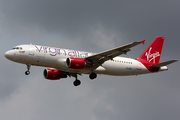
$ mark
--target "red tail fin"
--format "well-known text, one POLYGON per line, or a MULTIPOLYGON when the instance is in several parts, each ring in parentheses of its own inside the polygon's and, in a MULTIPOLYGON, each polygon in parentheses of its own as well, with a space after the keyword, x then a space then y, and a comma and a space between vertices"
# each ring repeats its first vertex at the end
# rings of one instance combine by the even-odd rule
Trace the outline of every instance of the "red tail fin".
POLYGON ((154 40, 146 49, 137 59, 143 60, 153 63, 158 64, 160 59, 162 49, 164 40, 166 38, 162 37, 156 37, 154 40))

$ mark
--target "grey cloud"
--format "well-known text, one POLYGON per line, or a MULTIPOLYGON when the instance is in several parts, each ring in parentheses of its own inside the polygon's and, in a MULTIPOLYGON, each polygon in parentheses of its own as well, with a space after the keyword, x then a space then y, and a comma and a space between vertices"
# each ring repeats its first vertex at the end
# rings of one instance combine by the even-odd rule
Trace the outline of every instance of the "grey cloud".
MULTIPOLYGON (((88 41, 88 44, 91 44, 96 47, 101 47, 91 43, 93 43, 98 40, 101 43, 114 41, 114 44, 118 44, 124 40, 123 44, 136 40, 140 40, 144 39, 153 40, 157 36, 165 36, 169 40, 174 41, 177 39, 179 24, 178 10, 179 8, 179 2, 175 1, 145 1, 147 2, 139 0, 137 1, 100 1, 102 0, 94 1, 82 1, 84 0, 72 1, 68 0, 68 1, 29 1, 28 0, 24 1, 19 0, 13 1, 9 1, 3 1, 1 5, 1 9, 4 16, 4 23, 12 30, 14 26, 16 31, 20 30, 23 34, 24 31, 19 28, 23 27, 28 28, 32 28, 32 32, 35 28, 40 31, 53 34, 57 34, 61 35, 65 39, 69 39, 73 41, 88 41), (108 31, 103 33, 107 36, 111 36, 111 33, 116 34, 117 37, 105 41, 101 38, 97 38, 93 31, 99 29, 99 25, 104 27, 102 28, 108 31)), ((168 44, 173 46, 173 42, 168 44)))
POLYGON ((140 0, 132 1, 119 1, 113 0, 109 1, 103 0, 93 0, 89 1, 79 0, 74 1, 68 0, 42 0, 0 0, 0 31, 1 49, 1 56, 0 89, 0 119, 11 119, 38 119, 84 119, 89 120, 112 119, 117 120, 122 119, 126 120, 155 119, 162 119, 167 120, 171 119, 178 120, 180 119, 179 113, 180 109, 179 103, 180 99, 179 92, 179 77, 179 62, 169 65, 169 70, 165 72, 139 76, 120 77, 99 75, 97 79, 93 81, 89 80, 87 75, 78 78, 82 81, 82 85, 78 87, 74 87, 72 83, 75 78, 62 79, 58 81, 49 81, 44 79, 42 73, 44 68, 40 67, 32 67, 30 76, 24 76, 26 66, 11 62, 4 58, 4 52, 16 45, 20 44, 29 43, 45 45, 85 51, 99 52, 131 42, 146 39, 145 45, 140 45, 132 49, 126 57, 137 57, 152 41, 157 35, 166 37, 161 58, 161 61, 172 59, 179 59, 179 19, 179 2, 174 0, 170 1, 144 1, 140 0))

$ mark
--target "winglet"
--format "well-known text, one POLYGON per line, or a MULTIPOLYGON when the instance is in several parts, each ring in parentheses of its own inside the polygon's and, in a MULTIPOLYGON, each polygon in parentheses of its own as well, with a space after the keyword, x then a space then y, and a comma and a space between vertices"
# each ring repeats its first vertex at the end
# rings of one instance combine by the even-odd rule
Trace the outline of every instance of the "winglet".
POLYGON ((144 45, 145 44, 145 40, 141 40, 143 41, 139 41, 144 45))

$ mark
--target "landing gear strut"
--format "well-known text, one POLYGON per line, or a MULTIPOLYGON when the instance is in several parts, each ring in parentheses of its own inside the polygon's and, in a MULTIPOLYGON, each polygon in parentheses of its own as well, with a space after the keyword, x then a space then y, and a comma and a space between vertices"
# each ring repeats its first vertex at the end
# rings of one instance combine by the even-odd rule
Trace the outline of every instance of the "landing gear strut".
MULTIPOLYGON (((81 81, 77 79, 77 74, 73 74, 73 77, 75 77, 75 81, 73 83, 74 86, 79 86, 81 83, 81 81)), ((93 72, 89 75, 90 80, 91 79, 95 79, 97 76, 97 74, 93 72)))
POLYGON ((31 65, 29 64, 27 64, 27 72, 26 70, 25 74, 28 75, 30 74, 30 70, 29 72, 31 65))
POLYGON ((90 80, 91 79, 92 80, 96 78, 97 76, 97 74, 93 72, 89 75, 90 80))
POLYGON ((77 79, 77 75, 75 76, 76 80, 73 82, 74 86, 79 86, 81 83, 81 81, 77 79))

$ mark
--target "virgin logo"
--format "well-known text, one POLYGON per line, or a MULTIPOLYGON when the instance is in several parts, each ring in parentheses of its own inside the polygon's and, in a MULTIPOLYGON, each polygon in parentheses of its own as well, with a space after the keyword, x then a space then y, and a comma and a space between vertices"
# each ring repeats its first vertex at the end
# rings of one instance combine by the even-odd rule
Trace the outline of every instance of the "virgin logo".
POLYGON ((147 61, 151 62, 153 59, 153 63, 155 63, 155 58, 160 56, 159 52, 155 51, 157 52, 151 54, 152 47, 150 47, 149 52, 146 52, 145 56, 147 57, 147 61))

